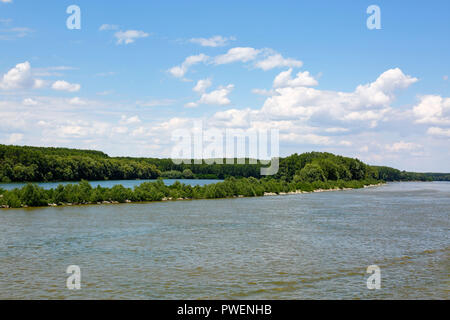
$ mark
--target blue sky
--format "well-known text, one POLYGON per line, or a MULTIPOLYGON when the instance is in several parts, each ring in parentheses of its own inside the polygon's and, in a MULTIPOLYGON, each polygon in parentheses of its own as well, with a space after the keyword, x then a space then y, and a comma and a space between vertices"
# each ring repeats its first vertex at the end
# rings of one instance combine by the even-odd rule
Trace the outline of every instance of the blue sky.
POLYGON ((450 172, 450 101, 449 97, 450 5, 448 1, 247 1, 60 1, 0 0, 0 143, 45 146, 60 146, 99 149, 111 155, 154 156, 170 156, 172 131, 191 126, 193 121, 201 118, 208 126, 220 129, 261 129, 274 128, 280 131, 280 155, 316 150, 357 157, 371 164, 384 164, 407 170, 450 172), (381 12, 381 30, 369 30, 366 25, 368 5, 379 5, 381 12), (81 8, 81 30, 68 30, 66 8, 74 4, 81 8))

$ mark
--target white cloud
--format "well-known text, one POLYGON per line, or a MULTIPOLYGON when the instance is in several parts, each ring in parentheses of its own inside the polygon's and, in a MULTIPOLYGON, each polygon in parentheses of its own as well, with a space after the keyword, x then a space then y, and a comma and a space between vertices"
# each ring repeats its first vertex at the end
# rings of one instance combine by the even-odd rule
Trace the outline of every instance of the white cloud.
POLYGON ((251 92, 258 95, 266 96, 270 96, 274 94, 275 92, 273 90, 259 89, 255 88, 257 89, 252 89, 251 92))
POLYGON ((366 106, 383 105, 388 105, 393 99, 393 92, 398 89, 403 89, 408 87, 418 81, 418 79, 404 74, 399 68, 395 68, 386 71, 378 77, 376 81, 365 85, 361 85, 357 87, 355 93, 360 101, 360 104, 365 104, 366 106))
POLYGON ((184 105, 187 108, 193 108, 198 106, 202 104, 211 105, 229 105, 231 102, 228 97, 228 96, 234 88, 233 83, 226 86, 217 87, 219 88, 208 93, 205 92, 207 88, 209 88, 212 84, 211 79, 205 79, 203 80, 199 80, 193 90, 198 93, 201 94, 200 99, 196 102, 190 102, 184 105))
POLYGON ((190 67, 196 64, 207 61, 210 58, 206 55, 204 54, 200 54, 198 55, 188 56, 180 66, 176 66, 170 69, 169 72, 171 74, 175 77, 180 78, 184 77, 184 76, 190 67))
POLYGON ((87 102, 78 97, 75 97, 69 100, 69 104, 73 105, 77 105, 79 106, 88 104, 87 103, 87 102))
POLYGON ((200 93, 204 93, 212 84, 212 83, 211 79, 207 78, 209 79, 203 79, 198 81, 196 85, 193 89, 193 91, 200 93))
POLYGON ((0 0, 0 2, 5 3, 11 3, 14 1, 10 0, 0 0))
POLYGON ((208 38, 193 38, 189 40, 191 43, 195 43, 205 47, 219 47, 227 45, 229 41, 233 41, 236 39, 233 37, 224 37, 219 35, 208 38))
POLYGON ((112 132, 118 134, 126 134, 128 132, 128 128, 126 127, 118 126, 120 127, 116 127, 112 128, 112 132))
POLYGON ((234 88, 234 84, 231 84, 224 87, 220 87, 219 89, 212 91, 208 93, 203 93, 199 101, 200 104, 215 105, 229 105, 231 102, 228 97, 228 96, 234 88))
POLYGON ((149 34, 143 31, 135 30, 129 30, 125 31, 119 31, 114 34, 114 35, 117 39, 117 44, 125 44, 125 45, 133 43, 138 39, 141 38, 145 38, 149 36, 149 34))
POLYGON ((416 118, 416 123, 437 124, 445 125, 450 124, 450 98, 444 98, 438 95, 427 95, 420 97, 420 103, 413 108, 413 112, 416 118))
POLYGON ((60 72, 62 71, 66 71, 75 70, 78 68, 67 66, 52 66, 54 67, 38 68, 33 68, 32 71, 33 76, 49 77, 54 76, 60 77, 64 75, 60 72))
POLYGON ((117 25, 108 24, 104 24, 100 26, 99 29, 101 31, 115 30, 119 29, 119 26, 117 25))
POLYGON ((367 153, 369 151, 369 147, 366 145, 364 146, 363 146, 360 148, 359 149, 360 153, 361 152, 367 153))
POLYGON ((339 145, 346 147, 349 147, 353 145, 354 144, 350 141, 346 140, 343 140, 339 142, 339 145))
POLYGON ((195 102, 188 102, 190 103, 186 103, 184 106, 184 107, 189 108, 194 108, 198 106, 199 104, 195 102))
POLYGON ((326 136, 322 136, 315 134, 303 134, 295 133, 291 132, 291 133, 280 134, 280 140, 288 142, 293 142, 297 144, 304 145, 304 144, 311 145, 328 145, 332 144, 332 140, 328 137, 326 136))
POLYGON ((251 109, 238 110, 240 109, 228 109, 230 110, 220 111, 215 113, 212 118, 208 121, 213 125, 218 127, 233 128, 247 128, 251 126, 250 117, 251 113, 251 109))
POLYGON ((215 64, 221 65, 222 64, 226 64, 236 62, 247 62, 255 59, 257 56, 261 51, 250 47, 234 47, 236 48, 231 48, 227 53, 222 55, 216 56, 214 60, 215 64))
POLYGON ((52 85, 52 89, 55 90, 59 91, 76 92, 80 90, 81 89, 81 85, 79 84, 72 84, 66 81, 62 80, 57 80, 59 81, 55 81, 52 85))
POLYGON ((22 141, 24 135, 20 133, 12 133, 14 134, 10 134, 8 140, 8 144, 15 144, 21 141, 22 141))
POLYGON ((38 104, 39 103, 31 98, 27 98, 23 100, 23 104, 27 106, 33 106, 38 104))
POLYGON ((292 79, 291 75, 292 73, 292 68, 288 70, 283 72, 282 72, 275 77, 273 84, 273 88, 290 87, 313 86, 318 85, 318 82, 310 75, 308 71, 302 72, 298 72, 296 78, 292 79))
POLYGON ((328 133, 344 133, 349 131, 349 129, 347 128, 334 127, 332 128, 326 128, 324 131, 328 133))
POLYGON ((303 61, 297 60, 290 58, 285 58, 280 54, 273 54, 262 60, 255 63, 255 67, 259 68, 265 71, 275 68, 280 67, 300 67, 303 65, 303 61))
POLYGON ((131 125, 136 124, 141 122, 141 121, 138 116, 134 116, 128 117, 124 115, 122 115, 120 122, 120 124, 125 125, 131 125))
POLYGON ((435 136, 448 137, 450 137, 450 129, 446 129, 438 127, 431 127, 427 130, 427 134, 435 136))
POLYGON ((3 75, 2 79, 0 81, 0 89, 6 90, 25 89, 42 88, 45 84, 43 80, 33 78, 30 62, 26 61, 27 62, 17 64, 16 66, 3 75))
POLYGON ((418 144, 412 142, 408 142, 400 141, 401 142, 397 142, 391 145, 387 145, 386 148, 389 151, 393 152, 412 151, 422 148, 422 146, 418 144))
POLYGON ((371 126, 375 127, 378 121, 382 119, 391 111, 390 104, 395 98, 394 93, 396 89, 405 88, 416 81, 417 79, 404 75, 400 69, 392 69, 385 72, 378 77, 376 81, 365 85, 358 86, 354 92, 323 91, 307 87, 284 87, 275 89, 275 93, 265 101, 262 110, 264 113, 274 117, 285 117, 301 119, 305 121, 313 117, 336 121, 369 121, 371 126))

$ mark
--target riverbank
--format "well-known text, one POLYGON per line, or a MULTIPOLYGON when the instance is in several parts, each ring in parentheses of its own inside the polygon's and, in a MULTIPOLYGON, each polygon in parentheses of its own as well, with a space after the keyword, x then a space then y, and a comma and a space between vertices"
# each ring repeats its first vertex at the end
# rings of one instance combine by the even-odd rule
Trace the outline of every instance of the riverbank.
POLYGON ((38 207, 47 207, 90 205, 100 205, 126 203, 134 203, 213 199, 239 198, 250 197, 275 196, 348 190, 379 186, 384 183, 372 180, 368 181, 330 181, 324 182, 320 181, 314 182, 288 182, 271 179, 261 180, 251 178, 236 179, 232 178, 219 183, 201 186, 193 186, 182 184, 178 182, 168 186, 160 181, 143 183, 133 189, 117 185, 111 188, 103 188, 99 186, 93 188, 86 180, 74 185, 60 185, 54 189, 46 190, 36 185, 29 184, 22 188, 8 191, 4 190, 0 196, 0 208, 4 209, 38 207))
MULTIPOLYGON (((263 195, 265 196, 274 196, 287 195, 304 194, 315 193, 324 192, 341 191, 345 191, 357 189, 361 189, 359 188, 334 188, 332 189, 318 189, 311 191, 305 191, 299 190, 287 192, 276 193, 272 193, 268 192, 263 195)), ((362 188, 378 187, 386 184, 387 183, 380 183, 382 182, 375 184, 366 185, 362 188)))

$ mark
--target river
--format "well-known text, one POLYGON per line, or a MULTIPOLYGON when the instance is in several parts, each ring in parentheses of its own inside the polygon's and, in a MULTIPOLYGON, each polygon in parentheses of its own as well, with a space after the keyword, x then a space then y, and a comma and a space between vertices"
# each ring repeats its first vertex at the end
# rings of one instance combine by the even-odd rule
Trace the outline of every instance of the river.
POLYGON ((0 299, 296 299, 449 299, 450 245, 450 182, 407 182, 355 190, 266 197, 89 206, 0 210, 0 299), (81 270, 81 290, 66 289, 66 267, 77 264, 81 270), (368 265, 378 265, 381 271, 381 290, 369 290, 366 285, 368 265))
MULTIPOLYGON (((106 188, 110 188, 116 185, 122 185, 127 188, 132 188, 145 182, 156 182, 157 180, 153 179, 143 180, 108 180, 88 181, 94 188, 100 186, 106 188)), ((167 185, 171 185, 178 181, 187 185, 196 186, 196 185, 203 186, 203 185, 217 183, 224 180, 202 179, 163 179, 162 181, 167 185)), ((55 189, 59 185, 76 184, 80 182, 38 182, 34 184, 36 184, 45 189, 55 189)), ((26 183, 14 182, 12 183, 0 183, 0 188, 7 190, 12 190, 16 188, 21 188, 26 185, 26 183)))

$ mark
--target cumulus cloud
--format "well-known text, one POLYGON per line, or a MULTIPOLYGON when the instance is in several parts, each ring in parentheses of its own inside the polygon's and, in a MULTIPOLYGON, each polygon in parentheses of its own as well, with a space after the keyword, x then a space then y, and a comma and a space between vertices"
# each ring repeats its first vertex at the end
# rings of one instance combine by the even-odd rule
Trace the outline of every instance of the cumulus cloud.
POLYGON ((25 89, 29 89, 42 88, 45 84, 44 80, 34 78, 31 69, 31 64, 27 61, 26 62, 17 64, 14 68, 10 69, 7 73, 3 75, 0 81, 0 89, 6 90, 25 89))
POLYGON ((233 37, 225 37, 218 35, 208 38, 193 38, 189 40, 191 43, 195 43, 205 47, 221 47, 226 45, 230 42, 228 41, 233 41, 236 39, 233 37))
POLYGON ((450 124, 450 98, 444 98, 438 95, 426 95, 421 97, 420 98, 420 102, 413 108, 413 112, 416 118, 416 122, 418 123, 448 125, 450 124))
POLYGON ((386 71, 378 77, 376 81, 365 85, 361 85, 356 88, 355 94, 362 104, 369 106, 379 105, 383 105, 385 106, 392 102, 394 90, 404 89, 418 81, 418 79, 404 74, 399 68, 395 68, 386 71))
MULTIPOLYGON (((274 95, 268 98, 265 102, 262 109, 263 112, 273 117, 287 117, 308 120, 314 117, 319 118, 343 121, 370 121, 372 127, 376 126, 377 121, 382 119, 390 112, 390 104, 395 98, 394 94, 395 90, 407 87, 418 80, 406 75, 399 69, 392 69, 383 73, 373 82, 365 85, 361 85, 356 88, 354 92, 324 91, 308 87, 301 86, 297 87, 288 86, 275 89, 274 95)), ((289 83, 290 78, 284 74, 277 81, 277 83, 289 83)), ((299 80, 304 81, 306 74, 301 72, 299 80)), ((308 80, 312 83, 311 79, 308 80)))
POLYGON ((211 124, 217 127, 234 128, 247 128, 251 126, 251 115, 252 111, 248 108, 243 110, 235 109, 231 109, 217 112, 212 116, 210 120, 211 124))
POLYGON ((193 90, 200 94, 201 94, 200 99, 196 102, 191 102, 184 105, 188 108, 193 108, 198 106, 202 104, 209 105, 220 105, 222 106, 229 105, 231 102, 228 97, 234 88, 234 84, 230 84, 226 86, 221 86, 217 88, 217 89, 207 93, 206 89, 210 87, 212 83, 210 79, 199 80, 193 90))
POLYGON ((198 54, 200 55, 194 55, 187 57, 184 61, 180 66, 176 66, 169 69, 169 73, 173 76, 179 78, 183 78, 184 76, 187 72, 190 67, 194 65, 202 62, 206 62, 209 58, 207 55, 203 54, 198 54))
POLYGON ((290 87, 313 86, 319 85, 318 84, 317 80, 310 75, 308 71, 302 72, 297 73, 296 77, 293 80, 291 76, 292 72, 292 67, 289 70, 282 72, 275 77, 273 84, 273 88, 290 87))
POLYGON ((255 88, 257 89, 252 89, 251 92, 258 95, 265 96, 272 96, 275 92, 273 90, 259 89, 255 88))
POLYGON ((219 89, 212 91, 211 92, 202 94, 201 99, 200 97, 199 103, 203 104, 214 105, 229 105, 231 102, 228 97, 228 96, 234 88, 234 84, 231 84, 224 87, 220 87, 219 89))
POLYGON ((149 34, 143 31, 137 30, 127 30, 125 31, 119 31, 114 34, 117 40, 116 44, 125 44, 125 45, 133 43, 138 39, 141 38, 145 38, 149 36, 149 34))
POLYGON ((285 58, 280 54, 274 54, 267 57, 263 60, 259 61, 255 63, 255 67, 259 68, 265 71, 275 68, 280 67, 300 67, 303 65, 303 61, 297 60, 290 58, 285 58))
POLYGON ((55 81, 52 85, 52 89, 58 91, 76 92, 80 90, 81 89, 81 85, 79 84, 73 84, 63 80, 57 80, 59 81, 55 81))
POLYGON ((231 48, 227 53, 217 56, 214 59, 214 63, 218 65, 231 63, 236 62, 247 62, 256 59, 256 58, 261 51, 250 47, 234 47, 236 48, 231 48))
POLYGON ((209 79, 203 79, 198 81, 196 85, 193 89, 193 91, 200 93, 204 93, 212 84, 212 83, 211 79, 207 78, 209 79))

